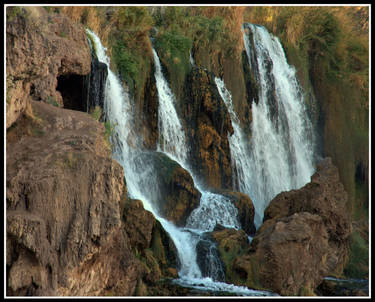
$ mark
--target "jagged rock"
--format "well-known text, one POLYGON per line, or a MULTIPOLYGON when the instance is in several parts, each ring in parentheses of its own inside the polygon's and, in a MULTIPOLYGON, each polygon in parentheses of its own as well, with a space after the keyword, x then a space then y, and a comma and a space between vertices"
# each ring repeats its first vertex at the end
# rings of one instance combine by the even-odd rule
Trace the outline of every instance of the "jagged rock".
POLYGON ((330 263, 329 271, 333 274, 341 274, 349 254, 349 236, 351 233, 351 226, 349 212, 346 207, 347 205, 347 195, 342 184, 340 182, 337 168, 333 165, 330 158, 326 158, 317 165, 317 170, 311 178, 311 182, 305 185, 303 188, 280 193, 271 201, 264 214, 264 220, 282 217, 286 217, 299 212, 307 212, 318 215, 321 217, 329 236, 329 246, 331 251, 329 255, 330 263))
POLYGON ((246 280, 245 284, 252 288, 267 289, 282 295, 314 295, 314 289, 320 284, 327 272, 329 251, 328 240, 328 234, 321 218, 317 215, 313 215, 306 212, 300 212, 287 217, 269 220, 259 229, 251 244, 251 248, 245 253, 234 260, 233 269, 240 281, 240 284, 246 280))
POLYGON ((230 117, 224 102, 220 96, 215 83, 213 74, 201 68, 193 68, 191 72, 186 77, 184 90, 185 100, 181 105, 186 124, 185 131, 188 139, 188 143, 191 147, 189 155, 189 159, 195 172, 208 187, 218 189, 222 188, 231 189, 232 185, 232 177, 230 153, 228 135, 233 133, 230 117))
POLYGON ((61 109, 44 103, 31 101, 34 116, 32 121, 19 120, 8 132, 7 151, 6 207, 7 223, 7 277, 8 281, 7 294, 12 295, 99 295, 110 289, 118 294, 131 295, 134 291, 139 269, 129 249, 125 234, 123 234, 119 207, 119 201, 126 192, 122 167, 110 157, 110 152, 104 139, 104 126, 82 112, 61 109), (17 140, 11 141, 13 133, 18 132, 17 140), (29 127, 30 133, 24 130, 29 127))
MULTIPOLYGON (((24 111, 29 100, 39 100, 61 106, 64 104, 61 92, 57 90, 59 77, 75 76, 79 79, 90 72, 91 57, 89 47, 83 27, 70 21, 68 17, 58 14, 50 14, 42 7, 22 7, 15 16, 8 18, 6 26, 6 41, 7 45, 6 54, 7 84, 6 82, 7 92, 6 125, 8 129, 19 117, 24 111)), ((13 8, 7 8, 8 13, 13 8)))

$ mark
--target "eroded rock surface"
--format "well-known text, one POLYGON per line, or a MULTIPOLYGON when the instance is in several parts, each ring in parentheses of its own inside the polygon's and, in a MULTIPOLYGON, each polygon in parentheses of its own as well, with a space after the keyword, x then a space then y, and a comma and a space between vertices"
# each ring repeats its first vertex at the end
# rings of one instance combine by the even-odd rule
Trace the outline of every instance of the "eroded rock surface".
POLYGON ((329 236, 329 246, 330 250, 329 257, 329 271, 333 274, 341 274, 349 254, 349 236, 352 230, 349 213, 347 209, 347 194, 339 179, 338 169, 332 163, 330 158, 326 158, 317 165, 317 170, 311 178, 311 182, 307 184, 302 188, 298 190, 292 190, 288 192, 283 192, 279 194, 271 201, 264 214, 264 220, 289 216, 295 213, 302 212, 307 212, 318 215, 322 218, 325 227, 329 236))
POLYGON ((135 288, 138 272, 123 233, 119 205, 120 200, 126 192, 122 167, 115 161, 111 159, 107 143, 103 139, 104 127, 85 113, 61 109, 45 103, 31 101, 34 116, 32 121, 19 121, 6 133, 9 138, 6 151, 7 167, 6 191, 7 221, 7 271, 8 283, 7 292, 11 295, 101 295, 105 288, 126 294, 132 294, 135 288), (12 142, 13 135, 17 138, 12 142))
POLYGON ((64 104, 61 92, 57 90, 59 77, 70 77, 87 75, 90 71, 91 58, 90 51, 85 32, 83 27, 74 23, 67 17, 61 14, 49 14, 44 8, 40 7, 18 7, 17 11, 9 12, 14 8, 7 8, 8 14, 6 29, 6 68, 7 76, 6 87, 7 91, 6 122, 7 129, 18 119, 25 110, 27 103, 31 100, 43 101, 63 106, 64 104))

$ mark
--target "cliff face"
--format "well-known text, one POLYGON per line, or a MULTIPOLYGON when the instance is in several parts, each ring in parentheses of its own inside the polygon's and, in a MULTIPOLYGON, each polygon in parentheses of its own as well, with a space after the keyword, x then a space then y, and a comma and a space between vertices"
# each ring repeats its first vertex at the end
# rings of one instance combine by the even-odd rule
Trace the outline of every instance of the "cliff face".
POLYGON ((122 168, 118 163, 111 159, 107 143, 103 139, 104 127, 86 114, 77 111, 65 110, 40 102, 31 101, 34 117, 30 123, 18 121, 8 134, 9 139, 13 135, 17 135, 18 140, 7 144, 7 246, 8 290, 10 294, 23 295, 97 295, 104 289, 103 284, 110 284, 114 280, 123 281, 129 284, 128 293, 132 292, 132 285, 135 281, 136 270, 122 234, 119 206, 119 201, 126 192, 122 168), (26 126, 30 128, 31 135, 24 133, 26 126))
MULTIPOLYGON (((74 24, 65 16, 57 14, 49 14, 41 7, 29 7, 23 8, 17 7, 17 11, 7 20, 6 35, 6 41, 7 45, 6 52, 7 88, 7 128, 9 128, 25 110, 28 102, 32 100, 47 102, 61 107, 65 105, 59 86, 64 79, 75 76, 75 83, 89 73, 91 60, 90 52, 85 33, 83 28, 74 24)), ((7 8, 11 10, 16 8, 7 8)))
MULTIPOLYGON (((144 138, 144 146, 153 155, 163 196, 159 205, 161 214, 181 227, 191 212, 199 204, 200 194, 188 172, 175 162, 156 152, 158 136, 158 101, 148 35, 151 24, 145 9, 65 7, 58 13, 42 7, 21 7, 7 12, 7 49, 6 58, 7 80, 6 213, 7 295, 65 295, 69 296, 104 295, 167 295, 187 292, 164 283, 165 278, 177 277, 178 261, 174 244, 159 222, 143 208, 141 201, 128 199, 123 169, 111 156, 107 133, 103 126, 81 110, 86 99, 82 90, 93 65, 83 23, 98 33, 108 50, 113 67, 130 88, 135 104, 136 127, 144 138), (135 68, 142 71, 128 78, 135 68)), ((233 190, 230 152, 228 137, 233 131, 228 111, 216 88, 214 76, 223 77, 226 86, 232 93, 233 103, 242 127, 251 139, 251 104, 257 93, 243 46, 241 26, 246 11, 243 7, 181 9, 182 15, 203 16, 198 39, 192 41, 191 49, 196 64, 190 64, 185 48, 168 54, 160 43, 159 53, 166 76, 177 97, 177 110, 183 121, 190 148, 189 158, 194 170, 206 187, 229 198, 237 208, 242 230, 217 228, 208 236, 217 243, 218 252, 226 270, 225 281, 254 288, 269 289, 284 295, 312 295, 326 274, 341 275, 346 264, 360 277, 366 276, 366 263, 361 261, 368 229, 366 206, 368 199, 368 147, 366 140, 368 102, 352 102, 346 97, 353 87, 352 99, 365 100, 366 84, 363 80, 364 64, 360 55, 351 62, 358 74, 340 74, 351 83, 340 92, 346 81, 334 83, 327 81, 325 52, 319 53, 317 45, 304 57, 296 48, 295 37, 300 31, 291 29, 293 21, 286 22, 286 50, 291 63, 295 65, 309 101, 317 96, 320 108, 309 108, 324 140, 324 153, 334 157, 319 164, 309 184, 299 190, 279 193, 266 209, 264 224, 255 234, 254 207, 249 197, 233 190), (216 35, 215 29, 223 30, 212 44, 201 42, 216 35), (224 27, 216 27, 216 16, 220 16, 224 27), (247 234, 256 235, 249 247, 247 234), (351 218, 347 208, 353 209, 351 218)), ((270 19, 254 8, 257 17, 247 21, 263 23, 277 31, 284 14, 276 14, 270 19)), ((190 36, 189 25, 163 29, 180 44, 182 35, 190 36)), ((171 13, 162 17, 171 24, 182 22, 171 13)), ((362 22, 357 30, 366 32, 366 22, 362 22)), ((359 10, 356 16, 363 19, 367 13, 359 10)))
POLYGON ((81 87, 84 76, 90 73, 90 51, 83 27, 73 23, 66 16, 48 12, 44 8, 27 7, 8 14, 7 33, 7 104, 6 169, 7 173, 6 186, 6 295, 28 296, 33 295, 69 296, 128 295, 141 294, 161 278, 168 276, 176 276, 176 261, 175 248, 169 236, 151 214, 138 205, 130 210, 123 170, 119 163, 111 158, 111 147, 104 126, 86 113, 62 108, 72 106, 76 109, 87 100, 73 86, 81 87), (151 227, 143 229, 142 245, 137 244, 138 229, 136 225, 144 216, 151 227), (61 92, 61 78, 67 85, 61 92), (72 99, 77 102, 73 104, 65 102, 72 99), (143 255, 141 259, 135 257, 135 253, 143 255), (138 217, 136 221, 132 220, 132 216, 138 217))

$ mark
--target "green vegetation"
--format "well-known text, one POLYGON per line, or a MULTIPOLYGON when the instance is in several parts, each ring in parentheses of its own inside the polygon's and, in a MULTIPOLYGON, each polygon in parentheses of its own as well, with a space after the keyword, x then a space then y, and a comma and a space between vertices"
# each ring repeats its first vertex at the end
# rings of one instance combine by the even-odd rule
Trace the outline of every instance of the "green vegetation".
POLYGON ((11 7, 7 7, 6 12, 6 18, 7 22, 11 22, 16 18, 19 16, 26 17, 27 13, 25 9, 21 6, 9 6, 11 7))
POLYGON ((158 32, 155 38, 155 47, 158 53, 160 59, 164 64, 167 67, 172 89, 178 98, 181 97, 184 80, 191 67, 189 60, 189 54, 191 50, 198 49, 204 49, 208 53, 213 52, 225 46, 228 40, 229 32, 224 25, 224 20, 221 16, 207 17, 202 14, 204 8, 172 7, 165 7, 163 11, 159 7, 153 15, 158 32))
POLYGON ((111 135, 112 136, 114 129, 116 125, 112 125, 109 120, 104 123, 105 129, 104 138, 108 148, 110 149, 108 150, 112 150, 113 146, 113 145, 110 140, 111 135))
POLYGON ((96 107, 92 110, 91 110, 90 114, 95 120, 99 121, 102 116, 102 110, 100 106, 94 106, 96 107))
POLYGON ((61 107, 59 103, 58 103, 54 97, 50 96, 48 96, 46 101, 47 103, 56 107, 61 107))
POLYGON ((150 42, 148 37, 149 31, 153 25, 153 21, 146 7, 120 7, 113 12, 111 28, 111 33, 108 39, 108 43, 111 49, 114 67, 121 77, 129 86, 131 92, 136 99, 142 98, 144 86, 147 77, 150 71, 150 64, 152 59, 150 46, 150 42))
POLYGON ((362 238, 361 234, 358 231, 354 231, 351 236, 351 252, 348 264, 344 270, 345 275, 351 278, 368 278, 369 256, 368 245, 368 241, 362 238))

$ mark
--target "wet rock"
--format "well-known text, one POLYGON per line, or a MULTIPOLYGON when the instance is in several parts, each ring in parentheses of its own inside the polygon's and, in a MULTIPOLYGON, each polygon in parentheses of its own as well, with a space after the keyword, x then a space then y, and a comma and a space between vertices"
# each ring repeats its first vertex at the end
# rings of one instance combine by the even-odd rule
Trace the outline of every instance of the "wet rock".
POLYGON ((221 190, 216 192, 230 199, 230 200, 237 209, 238 211, 238 220, 241 224, 241 228, 249 235, 254 235, 256 230, 254 223, 254 218, 255 212, 253 203, 249 196, 243 193, 239 192, 227 191, 221 190))
POLYGON ((154 217, 152 213, 144 209, 142 202, 138 200, 127 199, 123 211, 123 227, 127 235, 129 245, 134 254, 140 257, 144 270, 141 276, 146 284, 141 283, 146 286, 147 284, 154 283, 163 276, 175 276, 177 273, 176 269, 178 265, 176 248, 168 233, 164 230, 161 224, 154 217))
POLYGON ((160 152, 147 152, 142 155, 144 161, 146 160, 154 166, 155 180, 158 184, 157 187, 159 191, 157 199, 157 206, 161 215, 179 226, 184 226, 189 215, 199 205, 201 194, 194 186, 194 182, 190 174, 175 161, 170 158, 165 154, 160 152))
POLYGON ((368 280, 343 280, 341 279, 332 278, 328 279, 324 279, 322 283, 317 287, 316 291, 319 296, 369 296, 368 280))
POLYGON ((192 168, 195 172, 208 187, 218 189, 222 188, 229 189, 232 187, 232 174, 230 160, 230 153, 228 137, 233 131, 229 114, 223 101, 220 96, 215 83, 213 74, 204 69, 194 68, 186 77, 184 90, 185 100, 182 104, 182 113, 185 118, 186 127, 185 132, 188 139, 188 143, 191 147, 189 156, 192 168))
POLYGON ((244 231, 240 230, 230 229, 218 227, 211 234, 212 239, 216 242, 218 250, 219 250, 220 258, 224 264, 225 270, 225 281, 228 283, 234 283, 238 284, 238 279, 234 270, 234 262, 237 257, 242 254, 248 249, 249 245, 248 239, 244 231))
POLYGON ((219 281, 225 281, 225 277, 224 264, 221 259, 219 251, 216 243, 212 237, 211 233, 207 233, 202 236, 197 244, 196 248, 197 252, 197 262, 200 269, 203 277, 210 277, 214 280, 219 281))

